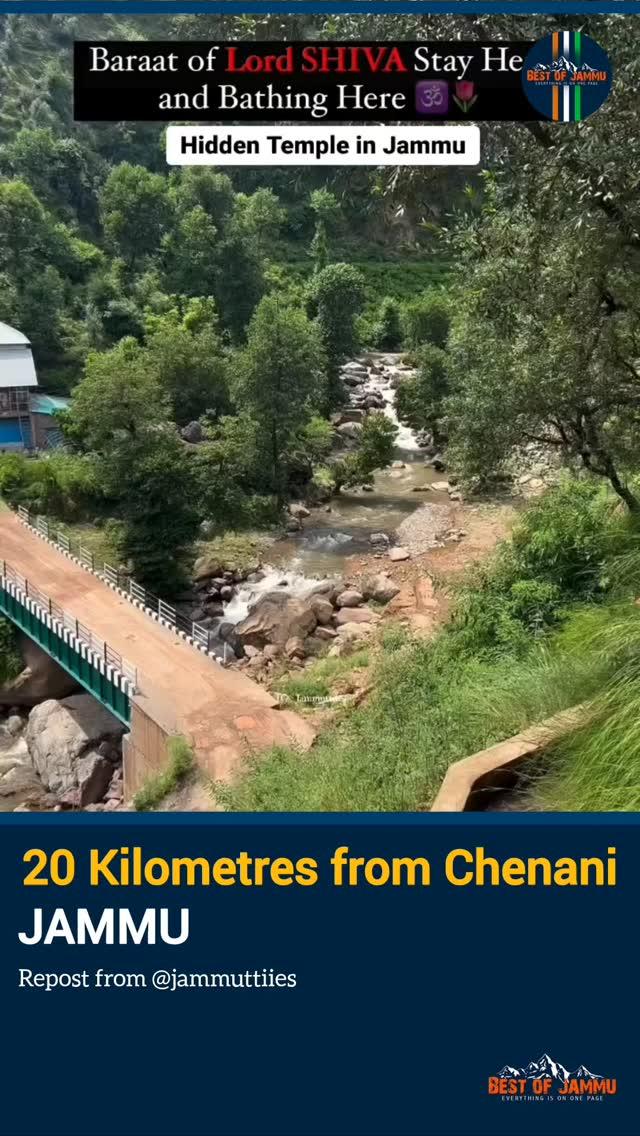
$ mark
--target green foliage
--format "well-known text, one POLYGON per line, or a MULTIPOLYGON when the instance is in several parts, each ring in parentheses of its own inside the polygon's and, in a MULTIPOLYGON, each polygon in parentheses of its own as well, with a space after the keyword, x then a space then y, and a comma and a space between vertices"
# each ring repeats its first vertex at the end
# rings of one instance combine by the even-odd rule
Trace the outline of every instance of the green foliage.
POLYGON ((640 807, 640 677, 638 667, 640 655, 640 614, 637 606, 627 603, 595 611, 589 610, 577 614, 565 636, 573 652, 589 658, 608 662, 609 680, 591 701, 583 726, 553 746, 548 756, 545 773, 525 787, 527 807, 547 810, 588 811, 638 811, 640 807))
POLYGON ((527 651, 530 633, 540 634, 565 619, 571 604, 603 601, 612 586, 610 564, 639 543, 634 525, 616 511, 611 498, 592 483, 569 479, 531 504, 515 527, 510 541, 501 546, 493 559, 472 574, 459 595, 450 630, 464 650, 479 654, 497 655, 505 650, 518 652, 527 651))
POLYGON ((18 453, 0 455, 0 493, 14 507, 21 505, 38 514, 54 516, 60 519, 72 521, 82 516, 89 507, 97 508, 101 498, 101 490, 96 463, 91 457, 61 452, 53 452, 43 457, 30 458, 18 453))
POLYGON ((402 339, 401 314, 399 304, 388 296, 380 306, 376 322, 372 330, 371 339, 373 346, 380 350, 387 351, 397 351, 401 345, 402 339))
POLYGON ((120 546, 123 557, 130 562, 135 579, 162 596, 172 596, 185 584, 187 559, 197 532, 199 519, 196 507, 197 482, 193 463, 185 458, 185 446, 170 427, 164 427, 144 437, 127 449, 126 480, 120 487, 119 513, 123 522, 120 546))
POLYGON ((105 238, 117 255, 122 257, 127 264, 133 265, 158 252, 162 238, 172 219, 172 209, 165 178, 148 170, 144 167, 124 162, 111 171, 102 190, 100 205, 105 238))
POLYGON ((631 510, 640 511, 640 503, 629 488, 627 472, 637 464, 640 417, 636 341, 640 325, 634 302, 637 271, 635 256, 629 256, 627 232, 596 208, 587 209, 561 194, 554 182, 553 194, 526 200, 513 203, 511 190, 487 177, 485 211, 459 238, 460 269, 452 309, 454 313, 450 338, 452 396, 448 408, 455 462, 470 479, 501 468, 515 446, 535 440, 559 449, 568 458, 607 480, 631 510))
POLYGON ((173 418, 180 426, 199 418, 206 412, 214 416, 222 414, 230 409, 228 386, 228 362, 219 331, 217 312, 213 300, 195 299, 185 303, 182 312, 175 308, 161 315, 153 315, 148 318, 145 345, 150 369, 169 398, 173 418))
MULTIPOLYGON (((69 408, 61 418, 64 431, 70 441, 86 449, 106 455, 154 429, 158 425, 169 420, 169 399, 153 370, 147 352, 134 340, 129 338, 121 341, 108 352, 90 354, 87 361, 84 378, 74 390, 69 408)), ((124 474, 124 469, 118 469, 117 474, 124 474)))
POLYGON ((156 809, 171 792, 179 788, 193 771, 195 764, 193 752, 185 739, 180 736, 169 738, 168 745, 169 761, 167 767, 162 773, 148 778, 144 785, 135 795, 133 801, 134 806, 137 811, 147 811, 156 809))
POLYGON ((444 291, 432 288, 417 299, 405 305, 403 316, 404 346, 409 349, 417 348, 427 343, 443 349, 446 345, 450 321, 450 300, 444 291))
POLYGON ((459 653, 448 636, 442 636, 432 643, 398 646, 379 668, 374 695, 364 707, 346 713, 336 725, 323 733, 314 748, 313 759, 302 761, 297 751, 278 749, 248 763, 246 775, 233 786, 218 786, 216 792, 223 805, 231 811, 401 811, 427 807, 437 792, 446 768, 456 760, 516 733, 527 725, 592 696, 608 669, 592 655, 567 654, 534 647, 521 661, 510 657, 482 662, 459 653))
POLYGON ((315 315, 327 362, 329 378, 326 406, 327 410, 338 404, 342 398, 341 385, 338 380, 338 369, 340 364, 357 351, 359 345, 357 334, 356 318, 361 312, 364 300, 363 281, 359 272, 348 264, 337 263, 327 265, 315 274, 308 288, 308 301, 310 309, 315 315))
POLYGON ((363 422, 357 450, 331 464, 331 474, 336 490, 357 485, 369 481, 375 471, 386 468, 393 459, 397 428, 383 412, 374 412, 367 415, 363 422))
POLYGON ((396 407, 399 419, 416 431, 429 429, 437 431, 437 424, 443 412, 443 405, 449 390, 447 372, 448 360, 446 352, 436 345, 427 343, 420 348, 417 354, 417 371, 416 376, 403 380, 396 393, 396 407))
POLYGON ((271 489, 279 500, 283 498, 285 489, 282 462, 290 440, 312 415, 322 382, 323 352, 318 330, 301 310, 282 305, 276 297, 266 295, 257 307, 248 329, 247 346, 238 359, 235 398, 259 422, 264 433, 270 471, 271 489))
POLYGON ((10 621, 0 617, 0 687, 17 677, 23 669, 24 665, 18 646, 17 630, 10 621))
POLYGON ((370 652, 365 648, 348 655, 337 658, 327 657, 318 660, 305 670, 304 675, 287 675, 276 684, 278 691, 287 695, 294 701, 302 701, 330 696, 333 684, 339 679, 352 671, 368 667, 371 660, 370 652))

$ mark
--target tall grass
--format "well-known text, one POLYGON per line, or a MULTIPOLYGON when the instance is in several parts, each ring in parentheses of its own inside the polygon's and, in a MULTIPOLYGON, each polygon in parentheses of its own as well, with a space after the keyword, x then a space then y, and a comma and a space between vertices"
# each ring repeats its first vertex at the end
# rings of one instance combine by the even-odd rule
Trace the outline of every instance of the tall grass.
POLYGON ((560 741, 548 754, 548 773, 533 783, 527 794, 528 807, 561 811, 640 811, 640 612, 636 605, 628 605, 606 613, 610 619, 593 619, 590 638, 584 643, 587 649, 616 663, 614 674, 593 703, 593 714, 585 727, 560 741))
POLYGON ((133 803, 136 810, 141 811, 153 810, 167 797, 169 793, 178 788, 186 779, 194 767, 194 755, 186 740, 180 736, 176 736, 169 739, 168 744, 169 761, 165 770, 159 774, 149 778, 133 798, 133 803))
POLYGON ((336 727, 325 734, 307 756, 279 748, 250 762, 246 775, 232 787, 217 787, 216 794, 226 809, 256 811, 403 811, 428 806, 438 789, 445 771, 452 762, 518 732, 522 728, 592 696, 609 673, 610 663, 608 657, 577 651, 534 646, 526 658, 484 662, 457 655, 448 636, 442 636, 432 644, 409 644, 392 653, 379 668, 377 694, 371 703, 346 715, 336 727))

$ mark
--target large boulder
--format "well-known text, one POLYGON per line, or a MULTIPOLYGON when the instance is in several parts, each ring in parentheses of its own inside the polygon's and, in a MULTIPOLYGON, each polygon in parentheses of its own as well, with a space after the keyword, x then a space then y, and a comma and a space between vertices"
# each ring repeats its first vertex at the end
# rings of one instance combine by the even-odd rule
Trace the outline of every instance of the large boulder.
POLYGON ((381 603, 386 603, 390 601, 399 593, 400 589, 398 585, 388 576, 384 573, 379 573, 365 579, 362 586, 364 598, 381 603))
POLYGON ((198 444, 204 442, 204 432, 201 423, 197 421, 192 421, 180 430, 182 438, 189 443, 194 444, 198 444))
POLYGON ((346 422, 337 427, 337 431, 341 438, 344 439, 354 441, 358 440, 362 431, 362 426, 361 422, 346 422))
POLYGON ((5 684, 0 691, 0 705, 12 707, 32 707, 46 699, 63 698, 80 689, 79 684, 30 638, 21 634, 19 638, 19 649, 25 663, 25 669, 14 679, 5 684))
POLYGON ((329 599, 322 595, 313 595, 310 599, 310 605, 314 613, 319 624, 324 625, 329 624, 333 616, 334 612, 333 606, 329 599))
POLYGON ((89 694, 76 694, 61 701, 47 700, 32 710, 28 722, 25 737, 33 766, 46 788, 60 796, 80 789, 80 804, 93 803, 101 798, 108 785, 113 768, 108 760, 96 752, 101 742, 117 743, 125 731, 124 726, 94 699, 89 694))
POLYGON ((219 558, 208 555, 204 555, 196 559, 194 567, 193 576, 195 582, 204 581, 214 577, 219 577, 223 570, 219 558))
POLYGON ((363 595, 355 589, 349 588, 339 594, 336 599, 337 606, 340 608, 354 608, 359 606, 363 601, 363 595))
POLYGON ((248 645, 262 648, 269 643, 283 646, 291 638, 304 638, 313 632, 317 624, 318 620, 309 600, 290 597, 283 590, 268 593, 258 601, 244 620, 237 624, 235 629, 238 640, 243 646, 248 645))

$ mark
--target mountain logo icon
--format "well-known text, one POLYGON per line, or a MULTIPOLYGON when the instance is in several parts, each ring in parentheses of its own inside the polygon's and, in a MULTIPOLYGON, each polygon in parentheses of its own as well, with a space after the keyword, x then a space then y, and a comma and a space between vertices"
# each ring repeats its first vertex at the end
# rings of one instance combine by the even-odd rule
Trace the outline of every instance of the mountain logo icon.
POLYGON ((617 1079, 592 1072, 584 1063, 571 1070, 545 1052, 536 1060, 532 1060, 522 1066, 505 1064, 496 1075, 489 1077, 488 1091, 490 1095, 520 1099, 543 1096, 582 1100, 600 1100, 617 1092, 617 1079))
POLYGON ((597 42, 581 31, 565 32, 557 31, 537 41, 529 50, 524 60, 521 72, 523 91, 537 116, 557 122, 580 122, 598 109, 606 100, 611 89, 613 71, 610 57, 597 42))

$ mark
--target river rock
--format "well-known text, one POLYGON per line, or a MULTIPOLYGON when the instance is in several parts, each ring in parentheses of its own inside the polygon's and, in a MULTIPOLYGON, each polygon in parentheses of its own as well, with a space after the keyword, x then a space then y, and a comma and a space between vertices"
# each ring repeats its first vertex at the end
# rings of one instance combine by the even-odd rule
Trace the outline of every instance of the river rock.
POLYGON ((285 642, 284 652, 288 660, 292 660, 297 659, 301 660, 305 658, 305 644, 303 638, 299 636, 292 636, 285 642))
POLYGON ((197 421, 192 421, 180 430, 180 432, 182 439, 192 444, 198 444, 204 441, 204 433, 202 425, 197 421))
POLYGON ((245 619, 236 625, 235 632, 240 643, 244 646, 248 644, 262 649, 268 642, 283 645, 290 639, 298 637, 303 638, 315 630, 317 618, 309 601, 288 596, 286 592, 281 592, 270 592, 260 599, 245 619))
POLYGON ((0 691, 0 704, 9 707, 11 717, 19 707, 31 708, 46 699, 55 698, 63 698, 79 690, 79 684, 29 637, 20 633, 18 640, 20 653, 26 665, 23 671, 14 679, 5 684, 0 691))
POLYGON ((433 457, 430 462, 431 466, 438 472, 444 472, 446 469, 446 463, 443 457, 438 454, 433 457))
POLYGON ((390 577, 383 573, 380 573, 366 578, 363 583, 363 594, 366 599, 370 599, 380 603, 386 603, 391 601, 399 592, 400 588, 390 577))
POLYGON ((410 558, 410 554, 407 549, 400 546, 397 546, 389 549, 388 554, 389 559, 394 562, 406 561, 410 558))
POLYGON ((346 625, 350 623, 370 623, 379 621, 379 616, 366 607, 356 609, 350 608, 345 608, 338 611, 334 617, 334 622, 338 627, 346 625))
POLYGON ((362 431, 362 424, 359 422, 346 422, 337 427, 337 431, 341 438, 349 440, 358 440, 359 437, 362 431))
POLYGON ((367 369, 365 365, 356 361, 352 361, 345 364, 341 367, 341 374, 362 374, 367 378, 367 369))
POLYGON ((319 624, 324 625, 329 624, 333 616, 334 612, 333 606, 330 600, 321 595, 313 595, 310 601, 310 605, 316 617, 319 624))
POLYGON ((381 532, 371 533, 369 540, 369 544, 376 545, 387 547, 391 541, 387 533, 381 532))
POLYGON ((78 786, 78 801, 81 808, 89 804, 95 804, 103 798, 109 786, 113 772, 113 768, 110 762, 98 754, 93 752, 78 759, 76 763, 76 774, 78 786))
POLYGON ((363 603, 364 597, 360 592, 354 589, 347 589, 339 594, 336 599, 337 606, 340 608, 354 608, 363 603))
POLYGON ((307 518, 311 515, 310 511, 303 503, 291 503, 288 507, 288 511, 291 516, 299 520, 307 518))
POLYGON ((369 622, 363 622, 359 623, 354 621, 340 625, 337 630, 337 635, 338 639, 341 644, 356 642, 367 638, 373 632, 373 625, 369 622))
POLYGON ((285 528, 287 532, 298 532, 302 529, 302 524, 300 520, 296 517, 289 516, 285 522, 285 528))
POLYGON ((330 641, 336 638, 337 634, 336 630, 328 626, 318 625, 314 633, 314 636, 321 641, 330 641))
POLYGON ((13 714, 7 718, 5 725, 5 729, 8 734, 15 737, 21 733, 24 725, 23 719, 19 715, 13 714))
POLYGON ((109 765, 107 761, 94 752, 97 745, 104 739, 116 743, 126 730, 122 724, 88 694, 76 694, 61 701, 47 700, 32 710, 28 721, 25 737, 33 766, 47 789, 59 795, 80 786, 79 778, 91 782, 91 771, 87 764, 77 767, 81 759, 90 754, 109 765))
POLYGON ((448 492, 450 487, 448 481, 437 481, 432 483, 431 487, 433 491, 440 492, 448 492))
POLYGON ((205 555, 196 559, 194 567, 194 580, 198 582, 221 576, 223 569, 218 558, 205 555))

